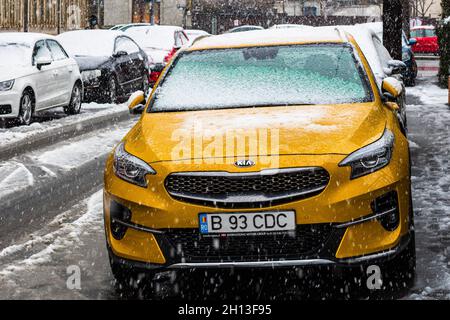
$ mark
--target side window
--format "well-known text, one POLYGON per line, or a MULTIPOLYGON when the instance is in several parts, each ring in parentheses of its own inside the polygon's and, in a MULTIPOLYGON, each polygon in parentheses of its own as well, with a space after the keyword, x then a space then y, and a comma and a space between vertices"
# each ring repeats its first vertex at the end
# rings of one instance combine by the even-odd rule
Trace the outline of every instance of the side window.
POLYGON ((126 52, 129 54, 138 53, 140 50, 138 46, 130 39, 125 37, 120 37, 116 39, 115 51, 116 53, 122 51, 126 52))
POLYGON ((52 54, 53 58, 53 60, 57 61, 64 60, 68 58, 68 56, 62 47, 56 41, 52 40, 47 40, 47 43, 52 54))
POLYGON ((393 59, 389 53, 378 38, 373 38, 373 41, 379 57, 383 67, 387 67, 388 66, 388 62, 393 59))
POLYGON ((38 58, 43 58, 41 57, 47 58, 51 58, 51 54, 47 46, 46 45, 44 40, 43 40, 36 42, 33 52, 33 65, 35 65, 38 58))

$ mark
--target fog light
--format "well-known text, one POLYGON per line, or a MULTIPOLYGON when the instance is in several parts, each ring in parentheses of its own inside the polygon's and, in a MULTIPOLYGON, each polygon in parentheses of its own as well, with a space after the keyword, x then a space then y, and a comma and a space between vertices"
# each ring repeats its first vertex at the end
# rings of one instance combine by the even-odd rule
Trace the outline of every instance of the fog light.
POLYGON ((394 231, 399 226, 400 218, 398 204, 398 196, 396 191, 392 191, 376 199, 376 200, 371 204, 374 215, 381 214, 383 215, 377 219, 387 231, 394 231))
POLYGON ((111 232, 113 236, 117 241, 123 239, 128 228, 124 223, 130 223, 131 219, 131 211, 127 208, 119 203, 115 202, 116 201, 111 201, 110 208, 110 220, 111 232))

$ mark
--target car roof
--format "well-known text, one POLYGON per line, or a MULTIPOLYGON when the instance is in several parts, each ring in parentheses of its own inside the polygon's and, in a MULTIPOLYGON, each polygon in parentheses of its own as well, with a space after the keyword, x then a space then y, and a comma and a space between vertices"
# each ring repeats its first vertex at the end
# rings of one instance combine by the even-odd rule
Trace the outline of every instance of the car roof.
POLYGON ((318 32, 318 28, 302 29, 292 28, 290 29, 277 29, 259 30, 237 33, 228 33, 220 35, 203 38, 193 44, 189 49, 190 51, 199 50, 219 48, 234 48, 241 47, 279 45, 285 45, 303 43, 332 42, 347 42, 337 30, 327 29, 318 32))
POLYGON ((119 36, 123 36, 126 35, 122 32, 116 30, 96 29, 88 29, 84 30, 78 30, 65 32, 61 34, 56 37, 57 38, 63 37, 71 35, 93 35, 97 36, 106 37, 113 39, 119 36))
POLYGON ((138 32, 138 31, 142 32, 153 31, 157 31, 159 30, 167 32, 183 31, 185 30, 181 27, 177 26, 154 25, 147 25, 149 26, 144 25, 143 26, 139 26, 139 28, 131 28, 126 30, 125 33, 126 34, 129 32, 138 32))
POLYGON ((0 33, 0 42, 8 41, 7 42, 13 41, 27 44, 32 45, 36 42, 40 40, 47 39, 51 39, 55 40, 56 38, 53 36, 45 34, 39 33, 34 33, 14 32, 7 32, 3 33, 0 33))

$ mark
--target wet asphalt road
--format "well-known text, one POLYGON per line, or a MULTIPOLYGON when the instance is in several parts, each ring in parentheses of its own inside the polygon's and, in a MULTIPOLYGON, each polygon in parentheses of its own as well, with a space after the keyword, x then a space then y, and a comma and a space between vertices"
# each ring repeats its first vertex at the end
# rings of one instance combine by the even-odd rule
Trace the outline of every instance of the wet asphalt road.
MULTIPOLYGON (((186 298, 198 300, 211 299, 217 300, 226 299, 240 300, 251 299, 343 299, 350 298, 363 299, 369 297, 380 299, 402 298, 413 299, 450 299, 450 251, 450 201, 447 195, 450 187, 449 179, 444 179, 448 174, 450 141, 449 124, 442 121, 450 117, 450 108, 441 105, 435 112, 418 97, 408 95, 408 117, 410 138, 413 142, 412 153, 413 189, 417 237, 417 278, 413 288, 406 290, 371 292, 343 280, 329 270, 274 271, 254 272, 195 272, 187 274, 164 274, 150 289, 146 284, 134 290, 121 291, 115 287, 109 267, 103 231, 101 191, 96 193, 60 214, 49 223, 42 224, 33 234, 25 234, 16 239, 16 246, 0 248, 0 299, 182 299, 186 298), (72 265, 81 269, 81 290, 67 288, 67 269, 72 265)), ((424 85, 425 81, 419 81, 418 86, 424 85)))

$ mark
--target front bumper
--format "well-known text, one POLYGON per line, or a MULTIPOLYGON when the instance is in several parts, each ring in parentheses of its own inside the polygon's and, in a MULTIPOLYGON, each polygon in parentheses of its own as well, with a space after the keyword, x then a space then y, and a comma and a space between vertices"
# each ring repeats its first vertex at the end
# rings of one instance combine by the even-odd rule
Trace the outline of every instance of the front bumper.
POLYGON ((6 91, 4 92, 0 92, 0 118, 14 118, 18 117, 19 113, 20 105, 21 93, 17 92, 13 90, 6 91))
POLYGON ((410 231, 400 239, 399 243, 391 249, 380 252, 347 259, 323 258, 300 259, 284 260, 228 262, 181 262, 167 263, 163 265, 143 262, 133 260, 125 259, 116 255, 108 244, 107 246, 110 259, 114 264, 118 264, 134 270, 145 272, 146 271, 152 271, 156 272, 161 271, 175 270, 210 269, 270 269, 291 268, 314 267, 352 268, 361 266, 378 265, 385 263, 394 259, 406 251, 412 239, 410 231))

